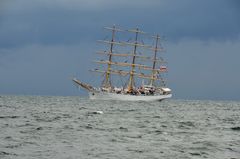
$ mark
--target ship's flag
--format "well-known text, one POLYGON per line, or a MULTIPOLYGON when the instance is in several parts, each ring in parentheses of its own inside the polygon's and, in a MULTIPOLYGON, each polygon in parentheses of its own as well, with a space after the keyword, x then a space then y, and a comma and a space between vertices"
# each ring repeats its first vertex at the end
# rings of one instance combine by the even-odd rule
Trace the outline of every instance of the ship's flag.
POLYGON ((160 71, 162 72, 166 72, 167 71, 167 67, 165 66, 160 66, 160 71))

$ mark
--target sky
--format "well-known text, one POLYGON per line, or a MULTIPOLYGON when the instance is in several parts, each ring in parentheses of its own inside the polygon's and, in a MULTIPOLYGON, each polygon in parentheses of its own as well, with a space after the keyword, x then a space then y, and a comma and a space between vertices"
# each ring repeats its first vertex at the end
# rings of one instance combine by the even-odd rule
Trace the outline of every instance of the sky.
POLYGON ((94 83, 99 79, 88 71, 93 65, 92 61, 96 55, 95 53, 99 47, 97 40, 102 39, 108 34, 102 27, 115 25, 124 29, 129 29, 138 27, 148 33, 154 34, 158 33, 166 38, 162 44, 166 50, 164 56, 168 63, 169 70, 167 74, 168 86, 173 90, 173 98, 179 99, 240 100, 240 13, 240 0, 177 0, 123 0, 119 1, 109 0, 9 0, 0 0, 0 94, 5 95, 41 95, 72 96, 85 95, 84 91, 80 90, 73 85, 71 78, 76 77, 85 82, 94 83))

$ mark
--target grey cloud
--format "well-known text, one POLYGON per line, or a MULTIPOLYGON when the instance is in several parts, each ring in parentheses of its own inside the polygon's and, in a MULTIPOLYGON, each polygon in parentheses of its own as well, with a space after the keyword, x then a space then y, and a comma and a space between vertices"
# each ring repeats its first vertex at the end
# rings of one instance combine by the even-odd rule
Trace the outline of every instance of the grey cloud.
POLYGON ((238 12, 233 7, 233 1, 211 0, 213 1, 191 1, 187 0, 177 1, 141 1, 136 4, 139 7, 134 7, 134 2, 123 1, 114 3, 109 3, 105 0, 101 0, 102 4, 99 4, 99 1, 92 1, 85 4, 80 1, 37 1, 36 3, 26 1, 12 1, 11 4, 5 5, 4 14, 0 16, 0 39, 1 47, 13 47, 17 45, 23 45, 32 43, 49 44, 54 44, 77 43, 82 40, 90 39, 94 39, 102 27, 106 25, 119 24, 125 28, 129 28, 137 26, 151 33, 161 33, 167 36, 170 41, 177 41, 185 37, 205 40, 212 39, 219 40, 236 39, 240 33, 240 24, 238 12), (94 7, 101 7, 101 5, 105 6, 105 10, 95 10, 94 7), (77 7, 72 10, 68 9, 69 5, 77 7), (146 6, 145 3, 153 4, 151 6, 146 6))

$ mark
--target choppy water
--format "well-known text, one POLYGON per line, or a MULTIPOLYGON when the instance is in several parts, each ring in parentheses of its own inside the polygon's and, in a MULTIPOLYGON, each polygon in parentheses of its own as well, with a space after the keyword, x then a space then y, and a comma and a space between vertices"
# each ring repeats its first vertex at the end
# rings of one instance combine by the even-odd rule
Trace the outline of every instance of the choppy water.
POLYGON ((142 158, 151 159, 157 158, 170 159, 214 158, 221 159, 240 159, 240 102, 200 101, 176 100, 168 100, 161 102, 155 102, 149 103, 141 102, 135 103, 129 102, 91 101, 86 98, 76 97, 51 97, 29 96, 0 96, 0 158, 6 158, 26 159, 30 158, 63 159, 90 159, 94 158, 103 159, 124 159, 142 158))

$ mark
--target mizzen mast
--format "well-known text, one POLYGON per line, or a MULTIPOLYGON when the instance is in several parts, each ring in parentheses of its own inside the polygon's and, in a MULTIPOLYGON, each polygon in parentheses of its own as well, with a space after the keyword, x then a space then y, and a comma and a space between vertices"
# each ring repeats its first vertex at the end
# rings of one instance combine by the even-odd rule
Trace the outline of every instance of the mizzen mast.
POLYGON ((159 74, 167 71, 167 67, 162 65, 164 63, 166 63, 163 59, 162 57, 158 58, 157 59, 157 54, 159 51, 163 51, 164 50, 160 47, 159 46, 159 42, 161 39, 161 38, 158 34, 155 36, 153 36, 151 37, 155 39, 155 47, 151 49, 154 51, 153 63, 152 68, 152 79, 150 81, 150 85, 154 85, 155 79, 153 78, 159 78, 162 83, 165 83, 165 79, 164 81, 160 76, 160 78, 156 76, 159 74), (160 62, 160 67, 158 68, 156 68, 156 63, 159 62, 160 62))

